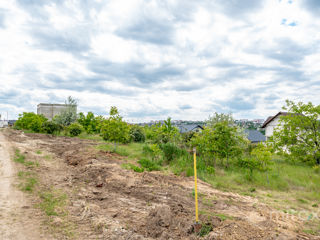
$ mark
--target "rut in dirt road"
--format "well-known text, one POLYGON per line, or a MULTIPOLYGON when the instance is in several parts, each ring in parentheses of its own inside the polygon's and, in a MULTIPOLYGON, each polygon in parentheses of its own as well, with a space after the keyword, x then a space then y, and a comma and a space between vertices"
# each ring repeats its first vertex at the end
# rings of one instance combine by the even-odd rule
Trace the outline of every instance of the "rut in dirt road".
POLYGON ((14 187, 16 172, 15 174, 14 167, 12 161, 10 157, 10 146, 3 135, 3 134, 0 130, 0 240, 10 240, 45 239, 41 235, 36 227, 32 219, 28 219, 26 209, 27 204, 25 199, 22 193, 14 187))

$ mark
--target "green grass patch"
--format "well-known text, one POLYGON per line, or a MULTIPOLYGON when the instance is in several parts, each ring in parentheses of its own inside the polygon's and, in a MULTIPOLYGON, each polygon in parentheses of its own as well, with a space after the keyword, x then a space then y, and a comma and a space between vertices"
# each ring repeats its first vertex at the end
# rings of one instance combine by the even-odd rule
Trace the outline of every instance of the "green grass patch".
POLYGON ((202 237, 203 237, 208 234, 213 230, 213 227, 209 224, 203 224, 199 232, 198 233, 199 236, 202 237))
POLYGON ((144 172, 144 168, 143 167, 139 167, 135 165, 130 163, 125 163, 127 164, 122 164, 122 167, 126 169, 132 170, 136 172, 144 172))
POLYGON ((38 181, 36 178, 32 177, 27 177, 29 178, 26 178, 24 183, 21 186, 21 190, 24 191, 29 192, 33 192, 36 185, 37 185, 38 181))
POLYGON ((22 154, 21 154, 19 149, 16 149, 15 152, 14 161, 18 163, 24 164, 25 162, 25 156, 22 154))
POLYGON ((139 160, 138 162, 142 167, 148 171, 160 171, 161 169, 161 168, 157 163, 152 161, 148 159, 144 159, 146 158, 139 160))
POLYGON ((45 212, 47 216, 62 216, 66 215, 64 208, 67 202, 67 195, 57 190, 51 190, 40 193, 40 197, 42 201, 39 205, 41 209, 45 212))
POLYGON ((42 154, 42 151, 38 150, 37 149, 36 154, 40 154, 38 155, 42 154))
POLYGON ((83 139, 93 140, 98 141, 103 141, 103 138, 98 134, 89 134, 85 132, 82 132, 78 137, 78 138, 83 139))

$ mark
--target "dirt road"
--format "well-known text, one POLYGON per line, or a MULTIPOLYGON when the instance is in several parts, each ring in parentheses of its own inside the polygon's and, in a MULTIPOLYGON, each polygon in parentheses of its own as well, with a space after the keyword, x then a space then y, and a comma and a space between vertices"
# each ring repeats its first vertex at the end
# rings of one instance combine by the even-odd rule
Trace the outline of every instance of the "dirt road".
POLYGON ((44 239, 39 232, 37 225, 33 220, 28 218, 29 215, 28 210, 30 207, 27 202, 23 194, 14 186, 16 177, 16 175, 12 161, 10 155, 10 144, 6 140, 1 130, 0 133, 0 240, 11 240, 44 239))

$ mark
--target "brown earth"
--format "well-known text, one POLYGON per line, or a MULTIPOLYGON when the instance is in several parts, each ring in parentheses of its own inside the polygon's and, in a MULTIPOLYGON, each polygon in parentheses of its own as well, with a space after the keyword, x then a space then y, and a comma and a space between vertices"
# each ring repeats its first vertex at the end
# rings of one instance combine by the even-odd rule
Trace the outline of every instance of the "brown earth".
MULTIPOLYGON (((53 187, 66 193, 69 199, 67 207, 68 213, 67 220, 72 223, 74 234, 73 239, 201 239, 320 239, 314 236, 303 233, 303 222, 294 216, 288 217, 282 213, 263 204, 254 198, 217 190, 212 188, 209 184, 199 181, 199 199, 200 219, 202 223, 212 227, 212 231, 204 237, 197 236, 193 231, 194 215, 193 179, 159 172, 150 172, 138 173, 122 168, 121 165, 126 159, 117 155, 94 148, 98 142, 65 137, 54 137, 41 134, 25 134, 19 131, 6 130, 5 135, 12 148, 16 148, 25 153, 28 159, 34 159, 40 163, 37 172, 43 186, 48 188, 53 187), (36 150, 41 150, 42 154, 36 154, 36 150), (46 154, 53 157, 45 158, 46 154)), ((51 217, 49 224, 55 226, 62 225, 62 220, 57 217, 51 217)), ((53 234, 56 239, 67 239, 72 238, 58 231, 53 234)), ((35 216, 33 221, 44 220, 46 216, 35 216)), ((47 232, 52 234, 52 227, 48 227, 47 232)), ((35 196, 31 201, 38 202, 35 196)))

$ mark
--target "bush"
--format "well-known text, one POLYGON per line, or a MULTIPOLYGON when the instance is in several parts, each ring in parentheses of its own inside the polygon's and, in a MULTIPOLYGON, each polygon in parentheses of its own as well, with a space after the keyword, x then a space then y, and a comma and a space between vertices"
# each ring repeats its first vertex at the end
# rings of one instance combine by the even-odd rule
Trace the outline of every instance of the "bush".
POLYGON ((29 113, 25 112, 21 115, 19 115, 19 119, 16 121, 15 126, 16 129, 20 129, 31 130, 35 132, 41 132, 42 128, 42 124, 48 120, 42 115, 38 115, 34 113, 29 113))
POLYGON ((120 116, 118 111, 116 107, 111 107, 110 113, 110 117, 102 122, 101 129, 100 131, 102 136, 104 140, 108 141, 121 143, 125 143, 129 142, 130 138, 129 133, 129 125, 124 121, 123 121, 121 116, 120 116))
POLYGON ((159 146, 160 145, 154 144, 150 144, 152 145, 144 145, 143 148, 143 152, 146 156, 150 156, 152 159, 153 160, 160 160, 162 156, 162 151, 159 146))
POLYGON ((186 151, 186 150, 181 149, 177 146, 175 144, 171 143, 167 142, 169 143, 161 144, 160 147, 163 152, 165 159, 169 162, 173 160, 175 158, 188 154, 186 151))
POLYGON ((142 127, 138 126, 139 125, 135 125, 133 126, 132 126, 129 133, 132 140, 132 141, 137 142, 144 142, 145 140, 145 135, 143 130, 142 127))
POLYGON ((83 130, 82 126, 80 124, 76 123, 72 123, 67 129, 70 135, 74 137, 75 136, 76 136, 80 135, 83 130))
POLYGON ((148 171, 157 171, 161 170, 161 167, 157 164, 155 162, 151 161, 148 159, 142 159, 138 161, 139 164, 148 171))
POLYGON ((62 130, 62 126, 53 122, 54 121, 47 121, 42 124, 42 128, 43 132, 48 133, 46 134, 51 134, 59 132, 62 130))

